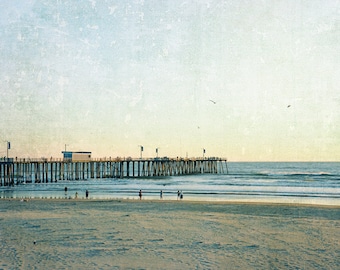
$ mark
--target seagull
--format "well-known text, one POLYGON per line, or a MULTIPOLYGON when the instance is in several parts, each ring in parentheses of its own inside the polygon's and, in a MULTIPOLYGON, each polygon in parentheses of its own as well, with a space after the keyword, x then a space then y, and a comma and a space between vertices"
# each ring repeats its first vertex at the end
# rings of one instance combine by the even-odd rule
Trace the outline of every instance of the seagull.
POLYGON ((288 105, 287 108, 290 108, 291 106, 292 105, 288 105))
POLYGON ((210 101, 215 104, 216 104, 216 102, 210 99, 209 101, 210 101))

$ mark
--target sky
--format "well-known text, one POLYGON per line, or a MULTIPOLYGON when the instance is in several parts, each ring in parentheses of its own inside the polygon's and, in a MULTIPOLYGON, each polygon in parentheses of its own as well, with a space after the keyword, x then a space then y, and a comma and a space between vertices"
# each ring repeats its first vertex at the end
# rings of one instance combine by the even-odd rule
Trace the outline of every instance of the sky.
POLYGON ((91 151, 93 157, 140 157, 140 145, 144 146, 143 157, 156 157, 156 147, 160 156, 177 157, 202 157, 204 148, 206 157, 222 157, 232 161, 340 161, 340 30, 340 0, 263 0, 253 1, 233 0, 221 1, 151 0, 121 1, 107 0, 76 1, 56 0, 0 0, 0 156, 6 156, 7 141, 11 142, 10 157, 48 157, 61 158, 66 145, 67 151, 91 151))

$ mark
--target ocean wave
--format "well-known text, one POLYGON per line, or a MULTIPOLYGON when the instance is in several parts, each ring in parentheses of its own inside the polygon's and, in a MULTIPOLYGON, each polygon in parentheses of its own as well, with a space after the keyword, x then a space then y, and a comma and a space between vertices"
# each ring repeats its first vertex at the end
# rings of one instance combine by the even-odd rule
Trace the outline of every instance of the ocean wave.
POLYGON ((307 176, 305 177, 312 176, 325 176, 329 177, 338 176, 340 175, 336 175, 326 172, 288 172, 290 173, 285 173, 282 175, 287 176, 307 176))

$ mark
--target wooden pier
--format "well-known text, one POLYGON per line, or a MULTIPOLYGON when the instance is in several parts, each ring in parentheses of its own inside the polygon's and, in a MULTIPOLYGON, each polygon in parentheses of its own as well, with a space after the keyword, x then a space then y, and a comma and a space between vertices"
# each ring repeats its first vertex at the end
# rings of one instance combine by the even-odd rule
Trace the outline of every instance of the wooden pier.
POLYGON ((80 180, 110 178, 138 178, 157 177, 200 174, 221 174, 228 173, 227 159, 215 158, 156 158, 144 159, 122 158, 113 158, 92 159, 89 161, 75 161, 59 159, 4 159, 0 160, 0 186, 7 186, 25 183, 48 183, 66 180, 80 180))

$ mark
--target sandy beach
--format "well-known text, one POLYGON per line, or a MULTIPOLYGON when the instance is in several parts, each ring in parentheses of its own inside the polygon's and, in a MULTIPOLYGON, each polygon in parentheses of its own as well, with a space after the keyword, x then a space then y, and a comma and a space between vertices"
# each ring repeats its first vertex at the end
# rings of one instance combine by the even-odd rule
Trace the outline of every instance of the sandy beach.
POLYGON ((340 207, 313 206, 219 203, 178 201, 118 200, 36 200, 23 201, 3 199, 0 203, 0 218, 1 222, 0 239, 0 269, 340 269, 340 263, 340 207))

